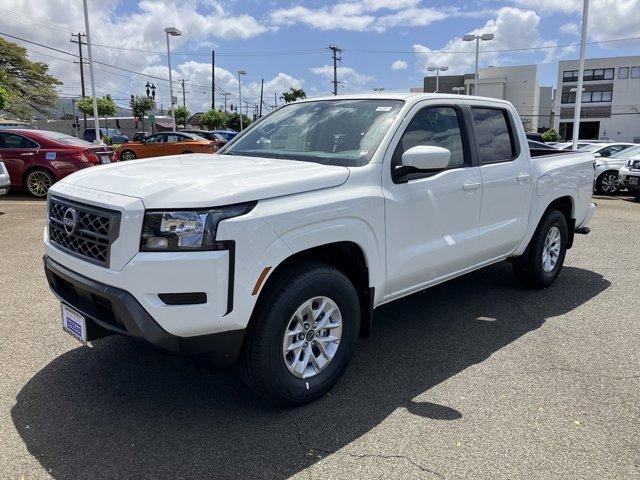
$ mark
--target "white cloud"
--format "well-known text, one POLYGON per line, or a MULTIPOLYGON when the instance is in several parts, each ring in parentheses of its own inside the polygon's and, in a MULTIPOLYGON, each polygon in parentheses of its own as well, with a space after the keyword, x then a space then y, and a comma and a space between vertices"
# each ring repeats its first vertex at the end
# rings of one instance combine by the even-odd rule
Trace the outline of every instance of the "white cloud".
MULTIPOLYGON (((498 11, 496 17, 487 21, 484 26, 466 33, 474 34, 493 33, 495 37, 491 42, 481 42, 481 64, 496 64, 505 59, 504 54, 495 50, 524 49, 532 47, 551 47, 542 51, 545 55, 543 61, 548 62, 558 57, 558 49, 554 48, 556 44, 553 40, 544 40, 538 29, 540 21, 539 15, 534 11, 508 7, 504 7, 498 11)), ((464 42, 461 37, 456 37, 445 44, 439 51, 435 51, 425 46, 418 44, 413 45, 414 51, 421 54, 418 61, 419 67, 425 74, 428 66, 436 64, 449 67, 451 73, 467 73, 473 71, 475 64, 475 42, 464 42)), ((562 50, 560 54, 566 54, 570 52, 562 50)))
MULTIPOLYGON (((369 83, 373 81, 375 77, 357 72, 355 69, 348 67, 337 67, 337 74, 340 88, 344 88, 351 91, 356 90, 361 90, 369 87, 369 83)), ((309 69, 314 74, 323 76, 327 82, 333 81, 333 66, 329 65, 325 65, 323 66, 313 67, 309 69)))
POLYGON ((393 70, 405 70, 408 68, 408 64, 406 61, 402 60, 398 60, 394 61, 391 66, 392 71, 393 70))
POLYGON ((335 30, 339 29, 360 32, 371 30, 382 32, 391 27, 402 26, 408 27, 423 26, 448 17, 450 13, 433 8, 425 8, 417 7, 421 0, 360 0, 313 8, 298 5, 293 7, 276 10, 270 13, 271 20, 275 26, 289 26, 297 24, 302 24, 321 30, 335 30))
POLYGON ((578 24, 571 22, 564 24, 560 26, 559 31, 564 34, 570 35, 574 35, 578 33, 580 31, 580 27, 578 24))

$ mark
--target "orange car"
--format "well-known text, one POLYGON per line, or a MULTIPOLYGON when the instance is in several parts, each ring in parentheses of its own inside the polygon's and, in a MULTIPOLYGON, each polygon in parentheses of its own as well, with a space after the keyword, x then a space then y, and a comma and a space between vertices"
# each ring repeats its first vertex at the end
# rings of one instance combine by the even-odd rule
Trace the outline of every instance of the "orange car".
POLYGON ((116 155, 119 160, 126 161, 133 159, 191 153, 214 153, 218 148, 215 143, 193 134, 179 132, 156 133, 147 137, 143 141, 133 142, 128 142, 120 146, 117 150, 116 155))

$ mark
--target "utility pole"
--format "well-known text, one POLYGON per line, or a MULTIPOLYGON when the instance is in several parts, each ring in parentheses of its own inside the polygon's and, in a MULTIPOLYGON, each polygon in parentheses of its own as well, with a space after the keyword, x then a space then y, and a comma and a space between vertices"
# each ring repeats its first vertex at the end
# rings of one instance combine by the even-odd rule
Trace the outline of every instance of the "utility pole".
POLYGON ((341 60, 341 58, 339 55, 343 50, 333 45, 329 46, 329 48, 332 52, 333 66, 333 95, 337 95, 338 82, 337 77, 337 62, 341 60))
MULTIPOLYGON (((79 51, 79 61, 73 63, 79 63, 80 67, 81 93, 82 97, 85 98, 85 92, 84 73, 83 66, 84 66, 82 45, 87 45, 83 42, 83 38, 87 35, 80 33, 70 35, 73 37, 77 37, 77 40, 71 39, 70 40, 71 43, 77 43, 79 51)), ((83 113, 83 125, 85 130, 87 127, 87 118, 86 113, 83 113)))
POLYGON ((274 108, 277 108, 278 107, 277 102, 277 95, 274 91, 274 108))
POLYGON ((262 115, 263 94, 264 86, 264 80, 262 77, 261 82, 261 90, 260 99, 259 112, 258 117, 261 117, 262 115))
MULTIPOLYGON (((212 92, 211 101, 211 108, 215 110, 215 52, 216 51, 212 50, 211 65, 211 74, 212 78, 211 83, 212 92)), ((225 103, 226 101, 226 96, 225 98, 225 103)), ((225 110, 226 112, 226 107, 225 110)))
POLYGON ((224 97, 224 108, 225 114, 227 111, 227 97, 231 95, 229 92, 225 92, 220 94, 224 97))
POLYGON ((182 82, 181 83, 182 89, 183 107, 187 108, 186 107, 185 84, 185 79, 182 79, 178 81, 182 82))
POLYGON ((581 113, 582 94, 583 86, 584 66, 585 62, 586 48, 587 32, 588 18, 589 0, 584 0, 583 3, 580 56, 579 59, 578 80, 574 110, 574 117, 572 137, 572 149, 577 150, 578 146, 579 132, 581 113))
POLYGON ((99 145, 103 144, 100 135, 99 122, 95 83, 95 77, 94 73, 92 52, 90 28, 90 23, 88 13, 88 9, 87 0, 83 0, 83 8, 88 54, 90 77, 90 81, 92 93, 92 98, 95 130, 96 134, 94 143, 99 145))

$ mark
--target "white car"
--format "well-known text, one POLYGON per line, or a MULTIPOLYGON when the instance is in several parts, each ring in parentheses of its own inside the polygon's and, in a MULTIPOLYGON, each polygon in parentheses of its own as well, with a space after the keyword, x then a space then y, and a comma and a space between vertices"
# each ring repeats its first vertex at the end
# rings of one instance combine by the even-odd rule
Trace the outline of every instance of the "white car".
POLYGON ((640 201, 640 151, 626 159, 626 164, 619 169, 619 174, 620 184, 630 192, 634 196, 636 200, 640 201))
POLYGON ((630 149, 639 145, 631 143, 597 143, 579 149, 579 151, 586 152, 591 152, 596 158, 596 164, 594 189, 597 193, 611 195, 616 193, 621 189, 618 180, 618 170, 626 163, 626 158, 620 156, 630 149))
POLYGON ((9 174, 6 167, 0 156, 0 195, 6 194, 10 187, 11 183, 9 174))
POLYGON ((244 381, 257 393, 278 404, 303 404, 324 395, 340 378, 354 353, 357 338, 370 335, 373 308, 496 262, 510 260, 519 279, 531 287, 549 287, 559 274, 576 232, 585 234, 596 205, 591 202, 594 156, 589 153, 551 152, 532 161, 522 123, 514 107, 506 101, 478 97, 438 94, 378 94, 305 100, 286 105, 257 121, 216 155, 194 154, 112 164, 79 171, 56 183, 49 192, 45 245, 45 270, 51 288, 62 303, 62 327, 84 343, 114 333, 143 339, 159 348, 182 354, 213 352, 221 360, 238 361, 244 381))

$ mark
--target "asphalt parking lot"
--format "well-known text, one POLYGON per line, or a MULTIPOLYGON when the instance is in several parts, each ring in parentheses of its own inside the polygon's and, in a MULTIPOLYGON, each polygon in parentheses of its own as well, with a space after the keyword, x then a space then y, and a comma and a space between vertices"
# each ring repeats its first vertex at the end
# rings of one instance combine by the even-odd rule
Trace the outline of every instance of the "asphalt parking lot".
POLYGON ((387 478, 532 478, 619 479, 640 477, 640 260, 640 204, 624 196, 596 199, 599 204, 589 236, 578 236, 556 285, 544 291, 526 291, 516 284, 508 264, 496 265, 375 310, 374 337, 360 342, 354 361, 337 387, 328 396, 308 406, 290 410, 276 410, 252 396, 233 371, 214 372, 199 363, 155 352, 117 336, 103 339, 92 348, 83 347, 61 330, 59 305, 47 288, 41 264, 45 204, 20 195, 0 198, 0 479, 178 478, 182 479, 387 478))

